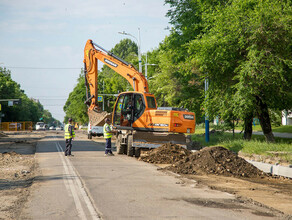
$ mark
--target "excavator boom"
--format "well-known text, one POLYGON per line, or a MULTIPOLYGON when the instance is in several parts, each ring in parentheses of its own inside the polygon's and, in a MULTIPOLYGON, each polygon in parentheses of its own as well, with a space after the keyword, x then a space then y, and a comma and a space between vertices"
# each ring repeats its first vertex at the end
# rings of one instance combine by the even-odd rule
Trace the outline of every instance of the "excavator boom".
POLYGON ((84 59, 85 69, 87 77, 86 76, 90 89, 90 94, 94 96, 91 97, 91 104, 89 108, 90 110, 94 109, 97 105, 98 89, 97 90, 98 75, 98 71, 97 60, 102 62, 109 67, 126 79, 130 84, 133 87, 134 91, 143 92, 148 92, 148 84, 146 79, 143 74, 137 71, 133 65, 128 63, 120 58, 116 56, 112 53, 106 50, 92 41, 93 40, 88 40, 85 46, 84 53, 84 59))

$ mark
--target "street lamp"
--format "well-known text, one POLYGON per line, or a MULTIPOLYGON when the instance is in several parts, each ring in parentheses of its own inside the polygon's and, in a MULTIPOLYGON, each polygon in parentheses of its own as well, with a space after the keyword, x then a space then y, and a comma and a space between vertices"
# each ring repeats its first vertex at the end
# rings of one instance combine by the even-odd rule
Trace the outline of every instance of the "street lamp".
POLYGON ((117 32, 120 34, 127 35, 132 37, 137 41, 138 47, 138 51, 139 67, 139 72, 142 73, 142 68, 141 53, 141 45, 140 32, 140 28, 138 28, 139 40, 134 36, 131 34, 124 31, 122 32, 117 32))
POLYGON ((145 66, 145 77, 147 81, 147 73, 148 69, 146 68, 150 65, 151 66, 159 65, 157 64, 148 64, 147 57, 148 52, 147 54, 146 52, 146 62, 144 66, 145 66))

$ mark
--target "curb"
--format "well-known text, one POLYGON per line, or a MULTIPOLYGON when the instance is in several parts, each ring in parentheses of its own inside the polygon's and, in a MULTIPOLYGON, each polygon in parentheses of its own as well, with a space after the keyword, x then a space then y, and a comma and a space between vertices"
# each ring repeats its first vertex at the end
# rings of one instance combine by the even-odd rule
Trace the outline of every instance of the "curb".
POLYGON ((265 163, 259 162, 248 160, 247 161, 252 164, 259 169, 266 173, 271 173, 271 174, 285 177, 292 178, 292 168, 284 166, 277 165, 273 165, 265 163))
MULTIPOLYGON (((259 169, 266 173, 269 173, 274 175, 281 176, 289 178, 292 178, 292 166, 286 166, 274 165, 266 163, 258 162, 252 160, 248 160, 244 159, 248 162, 252 164, 259 169)), ((198 150, 191 150, 192 152, 196 152, 198 150)))

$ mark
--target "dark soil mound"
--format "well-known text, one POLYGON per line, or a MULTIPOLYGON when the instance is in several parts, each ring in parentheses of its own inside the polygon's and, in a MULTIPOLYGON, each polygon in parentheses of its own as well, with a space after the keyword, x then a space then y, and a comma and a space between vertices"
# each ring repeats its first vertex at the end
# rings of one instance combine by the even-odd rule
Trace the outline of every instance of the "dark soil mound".
POLYGON ((3 137, 7 137, 7 135, 0 131, 0 138, 3 137))
POLYGON ((171 164, 181 160, 185 158, 191 154, 192 153, 188 150, 175 144, 173 144, 167 143, 155 149, 149 151, 142 155, 141 154, 140 160, 142 160, 146 162, 158 164, 171 164))
POLYGON ((19 154, 14 151, 9 151, 11 152, 4 152, 1 154, 0 152, 0 155, 5 156, 3 157, 10 156, 17 156, 21 155, 19 154))
POLYGON ((183 174, 214 174, 228 176, 234 176, 238 177, 240 176, 245 177, 249 177, 264 176, 263 172, 258 169, 254 166, 238 156, 232 152, 222 147, 218 146, 219 147, 208 147, 194 153, 180 161, 177 162, 171 166, 166 168, 176 173, 183 174))

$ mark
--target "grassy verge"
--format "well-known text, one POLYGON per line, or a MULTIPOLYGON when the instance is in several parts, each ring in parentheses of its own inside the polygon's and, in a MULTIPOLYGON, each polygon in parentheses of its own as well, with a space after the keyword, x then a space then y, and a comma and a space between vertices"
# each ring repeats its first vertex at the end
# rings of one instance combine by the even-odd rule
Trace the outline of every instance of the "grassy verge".
MULTIPOLYGON (((273 132, 286 133, 292 133, 292 125, 278 126, 272 125, 272 130, 273 132)), ((204 133, 205 131, 204 124, 199 124, 201 125, 196 125, 196 134, 199 133, 204 133)), ((212 123, 210 123, 210 130, 213 129, 219 130, 223 128, 223 126, 216 126, 212 123)), ((253 131, 262 131, 261 126, 259 125, 254 125, 256 126, 252 126, 253 131)), ((240 131, 244 128, 240 125, 235 127, 235 130, 240 130, 240 131)))
POLYGON ((288 125, 286 126, 272 127, 273 132, 289 133, 292 133, 292 125, 288 125))
MULTIPOLYGON (((286 133, 292 133, 292 127, 291 125, 288 125, 284 126, 272 126, 272 130, 273 132, 286 133)), ((262 131, 261 127, 260 125, 257 125, 253 126, 253 131, 262 131)), ((238 130, 242 130, 242 126, 238 126, 234 129, 238 130)))
POLYGON ((205 137, 202 133, 206 132, 200 129, 197 133, 202 132, 201 134, 196 134, 192 136, 192 140, 195 141, 200 142, 202 146, 222 146, 232 151, 237 152, 241 152, 250 155, 254 154, 266 156, 273 158, 277 157, 278 158, 285 162, 292 163, 292 139, 286 139, 276 138, 276 143, 266 143, 264 136, 254 135, 253 136, 251 141, 246 141, 242 139, 242 134, 233 134, 231 133, 217 132, 214 134, 210 134, 210 140, 207 144, 205 141, 205 137))

